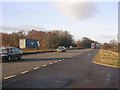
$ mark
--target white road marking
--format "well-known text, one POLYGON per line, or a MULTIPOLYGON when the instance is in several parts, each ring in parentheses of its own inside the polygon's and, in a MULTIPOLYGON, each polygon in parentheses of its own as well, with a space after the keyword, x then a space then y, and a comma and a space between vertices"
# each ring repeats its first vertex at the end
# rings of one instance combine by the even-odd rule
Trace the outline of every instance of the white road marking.
POLYGON ((108 75, 105 76, 110 77, 109 73, 108 75))
POLYGON ((108 75, 105 75, 108 77, 105 83, 104 84, 105 87, 108 83, 111 77, 111 69, 110 67, 110 71, 108 75))
POLYGON ((34 69, 35 70, 40 68, 38 67, 36 67, 32 69, 34 69))
POLYGON ((89 54, 88 54, 89 56, 91 55, 89 54))
POLYGON ((63 60, 58 60, 61 61, 63 60))
POLYGON ((48 65, 42 65, 42 67, 46 67, 48 65))
POLYGON ((108 76, 108 80, 107 78, 108 82, 110 79, 110 75, 106 75, 108 76))
POLYGON ((55 63, 57 62, 59 61, 55 61, 55 63))
POLYGON ((85 82, 89 82, 88 78, 87 80, 86 78, 85 82))
POLYGON ((49 63, 50 65, 54 63, 49 63))
POLYGON ((4 78, 4 79, 8 79, 16 76, 17 75, 13 75, 9 76, 4 78))
POLYGON ((24 71, 22 72, 20 73, 22 74, 24 74, 30 71, 24 71))

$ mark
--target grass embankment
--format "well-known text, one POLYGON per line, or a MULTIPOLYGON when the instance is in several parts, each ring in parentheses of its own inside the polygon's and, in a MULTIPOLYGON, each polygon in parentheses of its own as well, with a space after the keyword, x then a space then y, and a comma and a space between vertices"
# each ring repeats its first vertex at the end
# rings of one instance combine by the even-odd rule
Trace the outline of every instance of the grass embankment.
POLYGON ((120 68, 120 58, 118 54, 119 53, 113 52, 106 50, 101 49, 96 56, 93 61, 96 65, 97 64, 110 67, 119 68, 120 68))

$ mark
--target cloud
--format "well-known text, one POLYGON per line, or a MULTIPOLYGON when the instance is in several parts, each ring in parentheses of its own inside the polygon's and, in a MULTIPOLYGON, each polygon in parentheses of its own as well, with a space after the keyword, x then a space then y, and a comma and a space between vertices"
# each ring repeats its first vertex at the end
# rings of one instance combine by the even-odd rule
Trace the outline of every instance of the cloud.
POLYGON ((28 31, 34 29, 35 30, 44 31, 48 31, 45 29, 40 27, 29 25, 23 25, 18 27, 4 26, 0 26, 0 32, 8 33, 17 32, 21 30, 23 30, 28 31))
POLYGON ((99 39, 104 40, 104 42, 110 42, 108 41, 115 39, 113 40, 117 40, 117 36, 111 35, 103 35, 99 36, 99 39))
POLYGON ((117 38, 117 36, 109 35, 102 35, 99 37, 106 39, 113 39, 117 38))
POLYGON ((99 35, 94 38, 98 38, 98 39, 101 43, 105 43, 105 42, 109 43, 109 41, 114 39, 115 40, 117 41, 117 36, 113 35, 99 35))
POLYGON ((16 31, 17 29, 17 28, 9 26, 0 26, 0 32, 7 32, 16 31))
POLYGON ((47 30, 41 27, 36 26, 32 25, 23 25, 18 27, 19 29, 20 30, 24 30, 28 31, 33 29, 33 30, 46 31, 47 31, 47 30))
POLYGON ((91 18, 96 16, 98 12, 98 10, 95 2, 57 2, 55 3, 56 5, 62 13, 69 17, 70 19, 75 21, 79 20, 83 20, 91 18))

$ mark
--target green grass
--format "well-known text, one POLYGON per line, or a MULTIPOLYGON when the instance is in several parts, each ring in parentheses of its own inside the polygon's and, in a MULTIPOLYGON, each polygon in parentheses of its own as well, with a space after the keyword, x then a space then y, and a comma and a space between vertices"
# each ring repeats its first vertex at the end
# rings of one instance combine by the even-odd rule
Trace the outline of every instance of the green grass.
POLYGON ((104 50, 101 49, 96 56, 93 61, 94 62, 98 64, 112 67, 120 68, 120 56, 119 58, 117 53, 115 53, 104 50))

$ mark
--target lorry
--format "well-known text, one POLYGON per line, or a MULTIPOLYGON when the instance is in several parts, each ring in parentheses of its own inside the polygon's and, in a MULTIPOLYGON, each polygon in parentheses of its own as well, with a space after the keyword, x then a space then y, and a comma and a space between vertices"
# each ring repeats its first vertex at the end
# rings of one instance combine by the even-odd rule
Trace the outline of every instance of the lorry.
POLYGON ((40 42, 38 40, 32 39, 19 39, 19 48, 23 49, 28 48, 39 48, 40 46, 40 42))
POLYGON ((91 43, 91 48, 93 49, 97 48, 95 49, 100 49, 100 44, 96 43, 91 43))
POLYGON ((100 44, 97 43, 96 46, 97 49, 100 49, 100 44))
POLYGON ((95 49, 96 45, 95 43, 91 43, 91 48, 94 49, 95 49))

